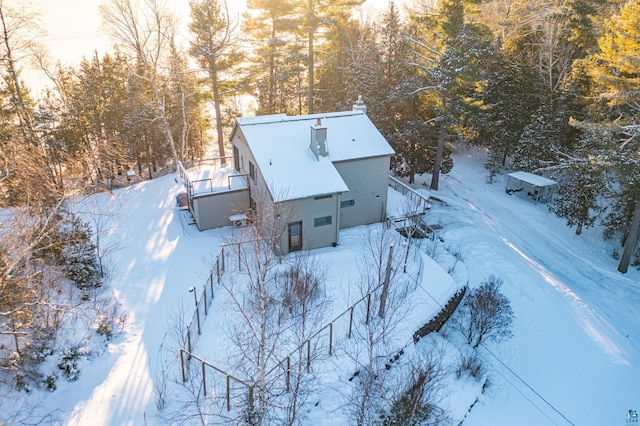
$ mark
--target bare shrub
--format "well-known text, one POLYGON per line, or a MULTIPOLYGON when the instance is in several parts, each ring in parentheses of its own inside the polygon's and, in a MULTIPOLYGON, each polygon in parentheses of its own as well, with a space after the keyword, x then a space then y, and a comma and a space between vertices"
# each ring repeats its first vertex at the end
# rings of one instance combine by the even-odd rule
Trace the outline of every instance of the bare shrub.
POLYGON ((398 390, 390 395, 390 401, 384 404, 386 408, 380 415, 375 424, 388 426, 405 425, 434 425, 449 424, 450 420, 446 411, 441 408, 441 403, 445 394, 447 379, 450 374, 448 364, 445 360, 447 355, 441 340, 432 338, 422 341, 420 345, 428 345, 420 353, 419 358, 413 358, 408 364, 400 365, 401 370, 395 381, 395 386, 398 390))
POLYGON ((399 341, 398 328, 406 318, 407 312, 411 311, 412 303, 407 297, 410 282, 402 272, 404 254, 399 250, 394 250, 399 234, 388 231, 381 227, 368 227, 358 262, 359 274, 359 282, 351 286, 358 289, 363 300, 370 300, 370 303, 362 303, 356 306, 356 313, 352 333, 353 338, 347 344, 346 353, 358 367, 358 373, 353 381, 353 390, 347 403, 350 407, 352 417, 355 424, 364 425, 374 424, 380 416, 379 407, 388 400, 386 385, 389 374, 389 363, 403 343, 399 341))
POLYGON ((453 317, 454 328, 460 332, 468 344, 475 348, 485 341, 499 341, 512 337, 511 327, 514 317, 509 299, 499 290, 504 281, 492 275, 482 281, 480 286, 469 291, 453 317))
POLYGON ((443 416, 443 410, 436 405, 431 399, 429 389, 432 385, 431 381, 434 379, 434 369, 432 365, 427 365, 425 368, 415 369, 412 374, 406 388, 402 392, 392 403, 390 410, 382 415, 380 424, 385 426, 400 425, 431 425, 440 424, 440 420, 443 416))
POLYGON ((453 257, 453 260, 447 271, 449 273, 450 273, 454 272, 457 265, 459 261, 464 263, 464 257, 459 247, 454 247, 450 245, 446 245, 445 248, 453 257))
POLYGON ((484 368, 482 363, 475 353, 468 355, 463 355, 460 360, 460 362, 456 370, 456 378, 459 379, 465 375, 478 379, 482 376, 484 372, 484 368))

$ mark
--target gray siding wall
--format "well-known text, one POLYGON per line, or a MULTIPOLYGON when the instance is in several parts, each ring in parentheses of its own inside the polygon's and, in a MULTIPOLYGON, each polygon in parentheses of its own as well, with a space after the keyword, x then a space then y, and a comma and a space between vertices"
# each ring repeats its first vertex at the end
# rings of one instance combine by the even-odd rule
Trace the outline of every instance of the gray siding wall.
POLYGON ((249 190, 242 190, 212 194, 193 198, 193 213, 196 224, 201 231, 204 230, 226 226, 230 226, 229 216, 236 214, 246 213, 249 206, 249 190))
POLYGON ((258 167, 257 163, 250 150, 242 132, 239 128, 232 136, 232 144, 238 148, 238 155, 240 163, 239 168, 241 173, 250 174, 250 169, 249 162, 253 163, 255 167, 255 181, 249 176, 246 177, 248 183, 251 191, 252 197, 258 196, 258 194, 268 194, 269 192, 262 175, 258 167))
MULTIPOLYGON (((336 194, 329 198, 325 198, 317 200, 313 198, 300 199, 282 203, 283 207, 290 213, 287 219, 287 223, 302 222, 302 232, 303 250, 316 249, 314 248, 326 247, 338 242, 339 235, 338 230, 339 224, 337 214, 339 207, 339 198, 336 194), (331 224, 315 227, 313 219, 326 216, 331 216, 331 224)), ((285 253, 289 253, 288 229, 287 225, 281 241, 281 250, 285 253)))
POLYGON ((340 229, 383 221, 386 217, 387 194, 390 160, 388 156, 370 158, 333 163, 336 168, 349 188, 349 192, 342 194, 341 201, 354 200, 354 206, 340 208, 340 229))
MULTIPOLYGON (((318 200, 311 198, 301 199, 284 202, 276 207, 287 219, 287 225, 281 239, 281 252, 289 253, 288 223, 302 222, 303 250, 329 246, 338 242, 339 211, 339 198, 336 194, 331 197, 318 200), (332 216, 331 224, 317 227, 314 226, 314 218, 332 216)), ((252 197, 268 196, 268 190, 261 173, 257 168, 257 164, 249 149, 243 134, 239 129, 233 136, 232 143, 238 150, 241 173, 249 173, 249 160, 256 166, 256 182, 251 181, 251 177, 247 177, 251 190, 252 197)), ((269 202, 273 201, 269 197, 269 202)))

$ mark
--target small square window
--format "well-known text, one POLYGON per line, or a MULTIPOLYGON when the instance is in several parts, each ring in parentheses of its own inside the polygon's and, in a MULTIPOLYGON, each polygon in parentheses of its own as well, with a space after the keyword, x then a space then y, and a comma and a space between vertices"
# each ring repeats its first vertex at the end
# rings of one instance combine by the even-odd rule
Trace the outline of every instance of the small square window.
POLYGON ((322 217, 314 218, 314 227, 318 227, 322 226, 331 225, 332 223, 332 216, 326 216, 322 217))
POLYGON ((354 199, 350 199, 348 200, 342 200, 340 206, 342 208, 348 207, 352 207, 355 205, 355 201, 354 199))

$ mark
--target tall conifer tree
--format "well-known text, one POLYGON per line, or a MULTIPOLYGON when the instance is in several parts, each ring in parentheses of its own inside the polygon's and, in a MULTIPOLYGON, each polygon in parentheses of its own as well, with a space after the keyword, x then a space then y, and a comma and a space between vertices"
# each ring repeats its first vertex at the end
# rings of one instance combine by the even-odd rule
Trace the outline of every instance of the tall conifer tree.
POLYGON ((609 162, 614 168, 620 181, 619 201, 618 205, 625 206, 617 210, 625 212, 626 220, 623 227, 624 237, 624 249, 618 269, 622 273, 626 272, 632 256, 636 250, 640 225, 640 94, 640 84, 640 0, 631 0, 620 10, 620 14, 604 22, 604 32, 599 41, 600 53, 596 54, 595 66, 591 68, 591 74, 594 80, 595 95, 605 102, 607 114, 600 114, 600 119, 606 122, 595 123, 590 127, 596 130, 603 125, 608 129, 612 129, 619 138, 619 142, 613 151, 607 155, 604 161, 609 162))

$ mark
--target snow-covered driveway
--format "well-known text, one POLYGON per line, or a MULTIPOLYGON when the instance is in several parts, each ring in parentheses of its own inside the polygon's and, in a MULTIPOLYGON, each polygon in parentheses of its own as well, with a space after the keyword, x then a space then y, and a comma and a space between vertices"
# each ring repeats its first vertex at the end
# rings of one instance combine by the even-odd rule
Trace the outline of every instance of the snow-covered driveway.
POLYGON ((514 338, 504 344, 488 346, 491 352, 483 350, 483 357, 493 365, 490 386, 464 423, 469 425, 544 424, 607 425, 624 424, 627 411, 640 409, 640 320, 636 312, 640 302, 640 274, 633 267, 626 276, 616 272, 617 263, 610 255, 613 245, 600 239, 600 229, 588 229, 579 237, 560 219, 548 212, 547 207, 504 193, 504 180, 488 185, 481 162, 467 154, 459 154, 454 159, 456 165, 449 176, 444 177, 438 196, 449 203, 450 207, 435 207, 430 214, 430 221, 443 223, 442 235, 447 244, 460 249, 468 267, 472 287, 492 273, 505 281, 503 290, 511 299, 515 314, 514 338))

